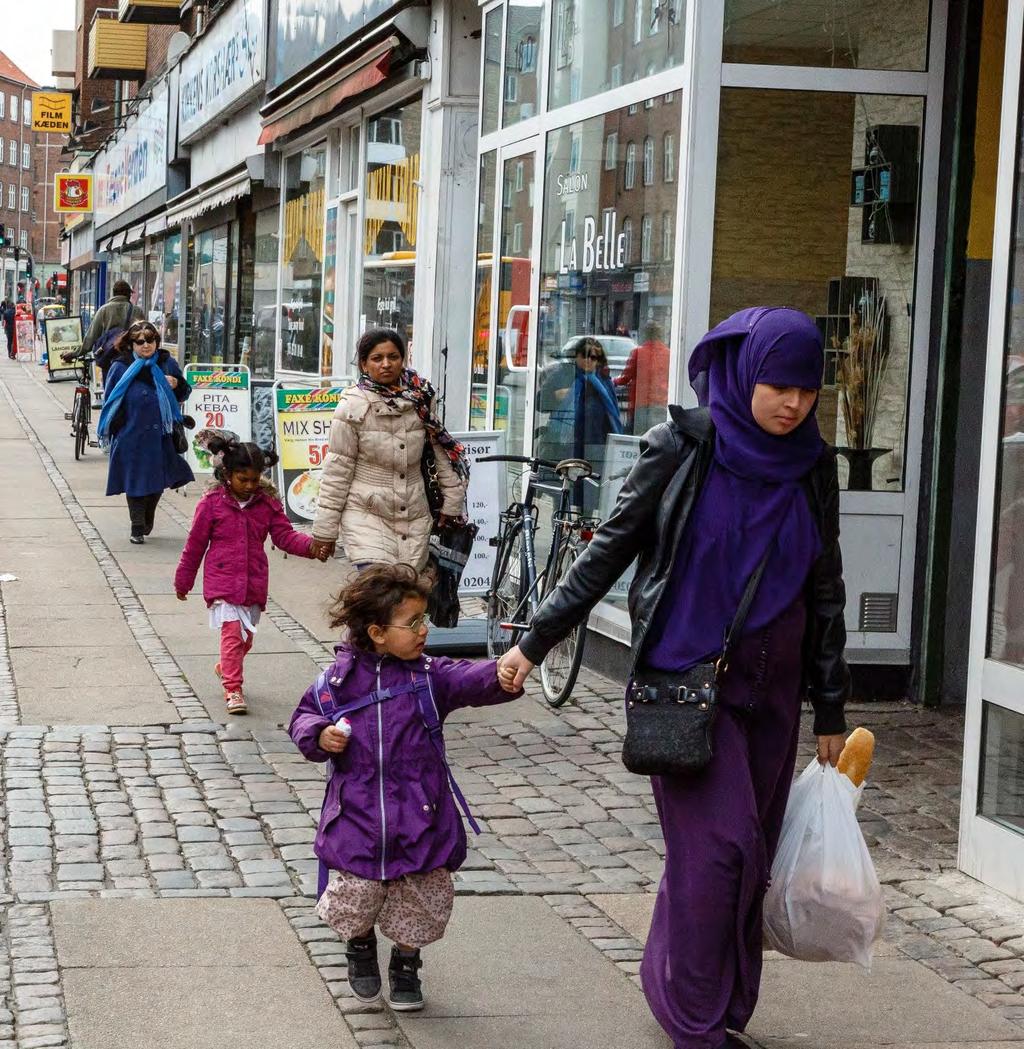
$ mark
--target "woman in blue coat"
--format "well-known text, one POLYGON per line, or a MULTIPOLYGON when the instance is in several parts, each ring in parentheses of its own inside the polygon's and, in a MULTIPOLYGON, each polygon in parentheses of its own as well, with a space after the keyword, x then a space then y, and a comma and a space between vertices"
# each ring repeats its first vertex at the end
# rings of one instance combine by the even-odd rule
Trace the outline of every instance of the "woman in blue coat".
POLYGON ((141 545, 153 529, 157 504, 165 489, 179 487, 193 480, 194 476, 186 460, 174 450, 173 425, 182 421, 180 405, 187 399, 190 389, 176 361, 167 351, 160 349, 160 337, 153 325, 145 320, 131 325, 115 344, 119 355, 110 368, 106 379, 104 405, 98 428, 99 437, 112 441, 106 495, 126 494, 131 525, 130 542, 141 545))

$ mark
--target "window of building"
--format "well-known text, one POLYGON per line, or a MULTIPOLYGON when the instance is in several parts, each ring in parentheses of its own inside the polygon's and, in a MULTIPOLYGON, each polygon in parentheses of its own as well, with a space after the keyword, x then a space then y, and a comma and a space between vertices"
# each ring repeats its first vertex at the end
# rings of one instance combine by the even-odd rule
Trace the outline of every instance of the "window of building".
MULTIPOLYGON (((639 111, 640 107, 638 103, 634 103, 628 106, 628 111, 629 115, 636 115, 639 111)), ((635 83, 639 78, 638 74, 634 74, 630 81, 635 83)))
POLYGON ((400 332, 411 349, 413 344, 414 283, 420 198, 421 120, 421 99, 417 97, 402 106, 370 119, 365 174, 365 217, 362 248, 363 256, 362 314, 367 327, 390 327, 400 332), (379 121, 390 121, 400 128, 401 149, 371 146, 373 125, 379 121))
POLYGON ((522 222, 516 222, 513 227, 512 246, 512 252, 517 255, 522 252, 523 244, 523 231, 524 227, 522 222))
POLYGON ((19 233, 19 247, 23 249, 28 249, 28 239, 29 237, 28 230, 22 229, 19 233))
POLYGON ((3 205, 3 191, 4 187, 2 182, 0 182, 0 207, 4 206, 3 205))
POLYGON ((505 102, 503 109, 503 126, 509 126, 535 116, 537 111, 538 89, 538 65, 537 56, 541 45, 545 3, 541 0, 525 0, 521 3, 509 4, 506 8, 505 49, 504 66, 506 71, 505 102), (532 60, 532 65, 524 68, 523 61, 524 48, 532 60), (515 78, 515 85, 508 84, 511 77, 515 78), (519 70, 518 74, 512 74, 511 70, 519 70))
POLYGON ((22 165, 23 169, 29 169, 31 166, 31 146, 26 142, 22 147, 22 165))
POLYGON ((840 482, 847 486, 899 492, 903 487, 907 415, 907 391, 914 331, 919 172, 923 130, 924 101, 916 97, 755 89, 724 89, 722 94, 716 194, 710 320, 713 325, 751 302, 782 300, 816 318, 825 341, 825 375, 816 418, 827 442, 851 450, 840 457, 840 482), (771 209, 766 210, 763 189, 748 178, 753 169, 772 171, 771 209), (779 243, 790 243, 793 254, 783 259, 776 250, 779 243), (808 187, 814 187, 814 208, 808 208, 808 187), (813 152, 801 148, 808 140, 816 143, 813 152))
POLYGON ((618 132, 612 132, 607 137, 605 141, 604 170, 613 170, 617 168, 618 132))
POLYGON ((673 133, 665 133, 663 140, 663 177, 665 182, 673 182, 675 177, 675 152, 674 141, 675 137, 673 133))
POLYGON ((10 119, 17 124, 19 117, 19 99, 17 95, 11 93, 10 98, 10 119))
MULTIPOLYGON (((649 97, 644 102, 644 108, 648 110, 653 109, 655 101, 654 97, 649 97)), ((645 73, 647 77, 654 75, 655 71, 655 67, 653 62, 650 62, 647 67, 645 73)))
MULTIPOLYGON (((651 7, 665 8, 667 0, 612 0, 601 12, 600 0, 557 0, 553 13, 554 23, 548 91, 549 107, 555 108, 593 96, 665 69, 671 69, 683 63, 685 38, 683 0, 675 0, 676 17, 663 13, 659 22, 660 31, 654 39, 649 34, 651 7), (624 29, 624 23, 630 20, 632 24, 624 29)), ((511 20, 518 6, 510 3, 507 8, 511 20)))
POLYGON ((0 92, 0 118, 3 118, 5 115, 5 105, 6 95, 0 92))
POLYGON ((574 132, 571 137, 570 160, 570 165, 569 169, 571 173, 577 173, 580 169, 582 142, 581 134, 578 132, 574 132))
POLYGON ((633 220, 627 217, 623 222, 622 227, 623 245, 623 261, 627 266, 633 263, 633 220))
POLYGON ((368 127, 367 140, 374 143, 399 146, 403 144, 403 134, 401 121, 388 117, 381 117, 372 121, 368 127))
POLYGON ((662 217, 662 260, 669 261, 673 258, 674 250, 674 240, 673 217, 671 212, 665 211, 662 217))
POLYGON ((489 394, 488 385, 491 369, 489 340, 492 321, 492 303, 491 298, 493 267, 490 263, 494 250, 495 190, 497 167, 497 152, 492 150, 480 158, 479 181, 480 197, 479 201, 476 246, 476 270, 474 294, 474 313, 471 376, 470 428, 481 429, 486 428, 489 394))
POLYGON ((21 211, 26 213, 29 209, 30 203, 30 191, 28 187, 22 187, 21 192, 21 211))
MULTIPOLYGON (((4 163, 5 154, 4 149, 4 139, 0 136, 0 164, 4 163)), ((1 93, 0 98, 4 97, 1 93)))
POLYGON ((15 210, 17 206, 17 188, 15 184, 11 183, 8 186, 8 191, 7 206, 9 210, 15 210))
POLYGON ((501 46, 503 10, 499 7, 489 12, 486 17, 484 27, 484 56, 482 82, 482 103, 481 134, 488 134, 498 129, 501 85, 501 46))
POLYGON ((847 0, 829 6, 826 16, 820 0, 774 0, 770 3, 752 3, 748 0, 725 0, 723 61, 738 63, 922 71, 927 69, 930 0, 907 0, 898 7, 898 18, 879 18, 876 0, 847 0))
POLYGON ((651 136, 647 136, 644 140, 643 149, 643 181, 645 186, 650 186, 654 184, 655 164, 655 151, 654 140, 651 136))
MULTIPOLYGON (((177 357, 179 338, 179 327, 182 309, 181 294, 181 260, 182 238, 180 233, 174 233, 155 243, 150 255, 151 268, 148 277, 150 288, 148 307, 148 316, 153 319, 161 336, 161 344, 177 357)), ((275 254, 274 265, 278 261, 275 254)))
POLYGON ((636 171, 637 151, 635 143, 631 142, 627 144, 625 167, 625 189, 629 190, 633 189, 636 183, 636 171))
POLYGON ((13 139, 11 139, 8 144, 8 161, 11 166, 17 166, 18 162, 18 143, 13 139))
POLYGON ((515 188, 516 192, 521 192, 524 187, 524 161, 518 161, 515 166, 515 188))
POLYGON ((649 215, 644 215, 641 224, 641 263, 646 264, 652 261, 653 221, 649 215))
POLYGON ((23 126, 30 127, 32 122, 31 115, 31 106, 30 102, 26 102, 22 109, 23 126))

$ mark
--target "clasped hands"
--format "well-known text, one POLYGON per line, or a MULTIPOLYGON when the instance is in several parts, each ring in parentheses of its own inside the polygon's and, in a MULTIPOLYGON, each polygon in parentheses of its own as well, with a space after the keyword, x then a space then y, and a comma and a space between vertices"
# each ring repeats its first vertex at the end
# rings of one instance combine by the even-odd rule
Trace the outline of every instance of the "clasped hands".
POLYGON ((314 538, 310 550, 311 556, 321 562, 325 562, 335 554, 336 541, 321 540, 314 538))

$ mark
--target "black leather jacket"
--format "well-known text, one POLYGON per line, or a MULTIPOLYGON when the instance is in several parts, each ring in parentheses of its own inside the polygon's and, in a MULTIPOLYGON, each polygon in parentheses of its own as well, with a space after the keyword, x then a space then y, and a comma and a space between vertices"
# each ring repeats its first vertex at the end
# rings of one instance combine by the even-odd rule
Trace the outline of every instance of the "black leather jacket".
MULTIPOLYGON (((657 606, 670 578, 674 557, 712 458, 714 430, 708 410, 670 407, 671 420, 648 431, 641 448, 641 456, 626 479, 611 517, 603 524, 563 582, 540 607, 518 647, 530 662, 540 663, 552 647, 585 618, 635 558, 639 558, 628 601, 632 625, 630 674, 635 669, 657 606)), ((839 491, 835 451, 828 447, 803 483, 824 546, 810 573, 806 588, 808 614, 803 649, 805 690, 815 710, 814 731, 817 735, 845 732, 844 706, 850 690, 850 675, 843 655, 846 641, 844 614, 846 598, 839 541, 839 491)))

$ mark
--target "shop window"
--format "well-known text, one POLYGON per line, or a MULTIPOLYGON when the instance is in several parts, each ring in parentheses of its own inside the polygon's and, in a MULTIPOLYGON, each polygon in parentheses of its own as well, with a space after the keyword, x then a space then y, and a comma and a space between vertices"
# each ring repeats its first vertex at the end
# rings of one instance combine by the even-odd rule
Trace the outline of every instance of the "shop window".
POLYGON ((503 9, 497 8, 487 14, 484 27, 481 134, 485 135, 497 130, 499 125, 501 70, 501 46, 503 9))
MULTIPOLYGON (((133 300, 137 303, 145 303, 145 288, 144 279, 145 257, 142 245, 123 250, 115 256, 113 264, 113 280, 124 280, 131 286, 133 300)), ((108 288, 112 286, 113 281, 108 280, 108 288)))
MULTIPOLYGON (((280 368, 318 375, 320 363, 320 317, 323 287, 326 145, 320 144, 302 153, 289 156, 285 163, 285 208, 281 254, 283 266, 281 311, 282 319, 280 368)), ((377 150, 396 150, 394 146, 367 143, 368 153, 377 150)))
MULTIPOLYGON (((1024 169, 1020 166, 1024 150, 1024 121, 1018 133, 1014 214, 1010 237, 1004 366, 1002 370, 1002 413, 998 436, 998 466, 995 498, 988 649, 990 658, 1024 668, 1024 293, 1024 266, 1020 260, 1024 251, 1024 169)), ((1005 772, 992 778, 1004 781, 1001 788, 992 787, 991 794, 1009 799, 1016 787, 1017 826, 1022 828, 1020 778, 1024 718, 991 707, 992 737, 1015 739, 1015 750, 1000 743, 1002 756, 1017 755, 1017 779, 1005 772)), ((1003 802, 992 802, 999 809, 1003 802)))
POLYGON ((650 135, 644 139, 643 150, 643 182, 645 186, 650 186, 654 184, 655 166, 655 151, 654 140, 650 135))
POLYGON ((189 360, 218 364, 237 363, 237 349, 233 335, 233 312, 230 305, 233 288, 229 266, 231 250, 229 224, 195 234, 189 276, 192 302, 189 338, 189 360))
MULTIPOLYGON (((560 0, 556 5, 548 95, 549 107, 555 108, 608 91, 663 70, 681 66, 684 56, 684 0, 634 0, 628 6, 624 0, 560 0)), ((516 8, 509 5, 509 18, 516 8)))
POLYGON ((161 334, 161 344, 177 355, 179 340, 179 325, 181 314, 181 262, 182 238, 180 233, 175 233, 157 243, 151 258, 150 284, 151 290, 148 306, 148 316, 161 334))
POLYGON ((27 143, 22 146, 22 165, 23 169, 29 169, 31 166, 31 146, 27 143))
POLYGON ((826 344, 826 367, 817 418, 825 439, 841 448, 840 475, 843 484, 856 489, 900 490, 903 486, 908 383, 913 337, 917 248, 917 201, 924 104, 920 98, 839 93, 730 89, 722 91, 710 319, 713 324, 744 306, 779 302, 804 310, 818 321, 826 344), (771 181, 769 202, 763 177, 771 181))
MULTIPOLYGON (((675 175, 675 135, 669 132, 664 135, 663 142, 663 177, 665 182, 670 182, 674 181, 675 175)), ((669 97, 670 96, 666 96, 666 101, 669 97)))
POLYGON ((506 6, 506 23, 504 64, 505 74, 505 102, 503 108, 503 126, 510 126, 536 115, 538 98, 538 64, 535 59, 530 69, 523 68, 522 61, 524 44, 536 56, 540 41, 544 14, 544 2, 521 2, 506 6))
MULTIPOLYGON (((1024 833, 1024 715, 987 702, 983 706, 981 756, 978 808, 980 814, 1018 833, 1024 833)), ((1014 661, 1021 664, 1018 656, 1014 661)))
POLYGON ((613 132, 607 136, 605 143, 605 155, 604 166, 605 170, 616 170, 618 161, 617 159, 618 151, 618 132, 613 132))
POLYGON ((365 179, 365 221, 363 241, 363 278, 361 314, 365 327, 385 327, 397 329, 411 346, 419 207, 421 100, 417 97, 405 105, 373 118, 368 122, 367 163, 365 179), (398 125, 400 146, 375 144, 372 128, 379 120, 398 125))
MULTIPOLYGON (((627 144, 626 181, 603 177, 607 136, 620 132, 629 114, 621 109, 550 132, 547 138, 540 285, 540 301, 534 426, 536 454, 554 460, 578 454, 590 461, 602 478, 599 486, 585 485, 577 494, 586 511, 605 517, 639 448, 639 435, 665 418, 670 364, 664 333, 670 330, 674 305, 673 263, 654 251, 654 217, 676 210, 675 186, 636 186, 637 144, 627 144), (567 188, 566 179, 574 136, 582 142, 579 170, 567 188), (574 230, 566 218, 574 212, 574 230)), ((612 588, 612 601, 624 599, 626 580, 612 588)))
POLYGON ((674 253, 674 240, 673 217, 671 212, 665 211, 662 217, 662 259, 665 261, 671 261, 674 253))
POLYGON ((741 63, 914 71, 926 69, 929 31, 929 0, 907 0, 900 4, 879 5, 877 0, 848 0, 827 5, 827 14, 820 0, 774 0, 770 3, 752 3, 748 0, 726 0, 723 46, 723 61, 741 63))
POLYGON ((635 187, 636 181, 636 173, 637 151, 635 143, 629 142, 627 145, 625 167, 625 190, 631 190, 635 187))
POLYGON ((491 370, 489 345, 492 317, 492 291, 495 203, 495 187, 497 167, 496 151, 491 151, 481 156, 479 177, 480 197, 479 201, 476 245, 477 257, 474 298, 474 315, 470 415, 470 428, 483 430, 487 424, 488 400, 488 382, 491 370))
POLYGON ((277 302, 276 272, 279 253, 279 208, 275 206, 255 213, 255 250, 252 298, 252 337, 250 364, 254 377, 261 379, 273 379, 275 374, 276 327, 280 315, 283 339, 287 332, 287 310, 280 307, 277 302))

